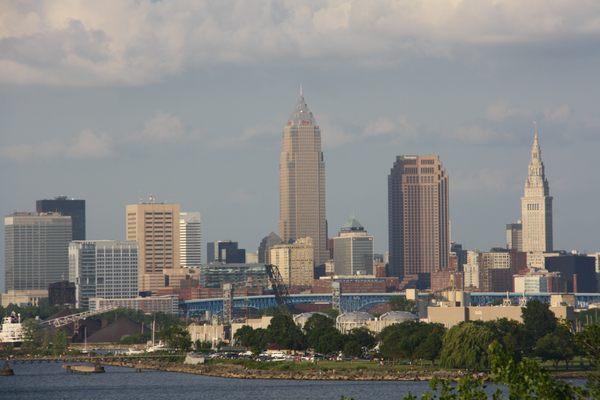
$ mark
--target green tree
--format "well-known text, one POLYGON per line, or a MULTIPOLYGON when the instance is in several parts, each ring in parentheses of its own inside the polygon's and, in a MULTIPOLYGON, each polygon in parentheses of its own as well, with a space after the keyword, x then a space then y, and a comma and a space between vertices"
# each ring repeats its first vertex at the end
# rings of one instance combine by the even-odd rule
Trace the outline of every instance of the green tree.
POLYGON ((332 332, 337 331, 334 325, 334 320, 327 316, 320 314, 313 314, 307 321, 304 326, 304 330, 306 337, 306 343, 309 348, 315 349, 318 345, 319 341, 322 336, 332 332))
POLYGON ((479 322, 462 322, 448 330, 444 337, 440 358, 441 365, 448 368, 465 368, 470 370, 479 371, 489 369, 488 349, 489 345, 495 340, 494 332, 486 324, 479 322))
POLYGON ((357 328, 351 330, 346 336, 348 341, 353 341, 359 343, 360 347, 366 350, 372 349, 376 344, 376 339, 374 335, 365 327, 357 328))
POLYGON ((595 373, 590 373, 588 380, 588 386, 593 399, 600 399, 600 323, 596 323, 594 324, 589 324, 584 327, 583 331, 578 333, 575 338, 579 348, 588 358, 591 363, 595 368, 595 373))
POLYGON ((248 325, 244 325, 236 331, 233 337, 235 341, 244 347, 248 348, 252 346, 253 341, 254 329, 248 325))
POLYGON ((211 350, 212 346, 211 342, 209 341, 202 341, 198 339, 198 340, 195 341, 193 345, 195 351, 207 351, 211 350))
POLYGON ((412 360, 421 359, 435 359, 440 351, 441 344, 441 340, 444 330, 443 326, 436 324, 429 324, 416 321, 408 321, 398 324, 394 324, 383 329, 379 335, 380 343, 380 352, 384 358, 393 360, 408 359, 412 360), (429 338, 430 334, 433 337, 429 338))
POLYGON ((525 331, 527 332, 527 336, 530 340, 529 347, 532 348, 538 340, 545 335, 554 331, 557 326, 557 320, 553 312, 549 309, 549 305, 536 300, 530 300, 525 307, 522 308, 522 317, 525 331))
POLYGON ((46 346, 42 346, 43 344, 44 333, 38 321, 32 319, 28 319, 23 322, 23 349, 28 352, 44 352, 49 348, 46 346))
POLYGON ((564 328, 559 327, 556 331, 547 334, 537 340, 534 351, 536 355, 545 361, 552 361, 556 366, 560 361, 564 361, 568 368, 568 362, 575 356, 575 349, 573 335, 569 331, 564 328))
POLYGON ((317 353, 326 354, 333 354, 337 353, 342 350, 345 343, 345 336, 336 330, 332 330, 327 332, 320 337, 317 344, 314 349, 317 353))
POLYGON ((515 359, 520 360, 527 350, 528 342, 527 333, 523 324, 513 320, 508 320, 507 318, 503 318, 492 321, 484 322, 494 333, 496 339, 506 351, 510 353, 515 359))
POLYGON ((258 328, 254 330, 251 339, 250 348, 254 354, 258 354, 267 349, 267 347, 270 341, 270 334, 268 330, 262 328, 258 328))
POLYGON ((417 309, 415 301, 409 300, 402 296, 394 296, 388 301, 392 311, 404 311, 413 313, 417 313, 417 309))
POLYGON ((162 340, 166 341, 167 346, 175 350, 185 352, 191 350, 192 343, 190 335, 186 328, 180 325, 171 325, 162 330, 159 335, 162 340))
POLYGON ((62 329, 57 329, 54 333, 52 339, 52 350, 55 355, 63 354, 66 352, 68 344, 68 340, 66 332, 62 329))
POLYGON ((351 339, 346 341, 343 347, 343 354, 348 357, 362 357, 363 355, 363 347, 358 341, 351 339))
POLYGON ((295 323, 290 315, 280 312, 273 317, 268 328, 270 338, 272 343, 283 349, 298 350, 302 350, 306 348, 304 335, 302 331, 295 323))

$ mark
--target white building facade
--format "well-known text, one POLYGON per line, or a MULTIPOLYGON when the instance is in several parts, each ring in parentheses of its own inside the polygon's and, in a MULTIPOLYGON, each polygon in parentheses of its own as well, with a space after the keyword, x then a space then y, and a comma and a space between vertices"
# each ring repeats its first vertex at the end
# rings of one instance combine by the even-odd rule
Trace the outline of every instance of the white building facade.
POLYGON ((336 275, 373 275, 373 236, 369 235, 362 225, 355 219, 355 218, 351 218, 341 230, 338 237, 333 237, 334 271, 336 275))
POLYGON ((72 241, 69 246, 69 281, 74 282, 76 287, 76 307, 89 309, 89 298, 99 297, 109 299, 134 298, 138 296, 139 289, 138 284, 138 244, 134 241, 96 240, 92 241, 72 241))
POLYGON ((180 242, 180 266, 186 268, 198 268, 202 263, 202 223, 201 214, 198 212, 180 212, 180 217, 179 221, 180 225, 180 242))

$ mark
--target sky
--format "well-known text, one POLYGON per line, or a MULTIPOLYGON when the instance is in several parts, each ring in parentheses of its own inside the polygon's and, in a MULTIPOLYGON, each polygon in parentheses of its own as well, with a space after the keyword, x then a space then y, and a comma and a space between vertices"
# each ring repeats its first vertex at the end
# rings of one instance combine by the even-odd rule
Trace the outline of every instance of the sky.
POLYGON ((154 194, 160 201, 181 203, 183 210, 202 212, 205 241, 232 239, 254 252, 261 238, 278 227, 278 164, 282 129, 294 107, 300 85, 322 131, 326 164, 327 218, 331 237, 350 215, 355 215, 375 238, 375 250, 382 253, 387 247, 387 175, 397 154, 438 154, 449 173, 452 239, 473 250, 505 245, 504 225, 518 219, 533 132, 533 121, 537 121, 546 171, 554 201, 555 248, 600 251, 599 170, 597 158, 600 151, 600 2, 591 0, 571 1, 426 0, 370 1, 331 0, 309 1, 82 1, 0 1, 0 213, 35 209, 35 200, 63 194, 87 200, 87 234, 89 239, 124 239, 124 206, 154 194))

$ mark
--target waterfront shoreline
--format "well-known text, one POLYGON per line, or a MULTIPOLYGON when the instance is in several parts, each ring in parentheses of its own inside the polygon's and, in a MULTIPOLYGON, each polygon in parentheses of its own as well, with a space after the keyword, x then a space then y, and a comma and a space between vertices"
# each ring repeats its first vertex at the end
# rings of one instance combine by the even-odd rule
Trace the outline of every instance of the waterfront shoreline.
MULTIPOLYGON (((345 381, 410 381, 414 382, 429 381, 435 378, 455 380, 468 375, 487 380, 490 376, 486 373, 470 373, 465 371, 453 370, 424 371, 417 369, 398 372, 370 370, 346 371, 308 369, 301 371, 283 371, 272 369, 263 370, 246 368, 240 365, 230 364, 196 365, 190 365, 178 363, 141 363, 119 362, 110 362, 103 364, 114 366, 146 370, 151 370, 199 375, 231 379, 256 379, 279 380, 345 381)), ((553 371, 552 376, 561 379, 586 379, 590 371, 553 371)))

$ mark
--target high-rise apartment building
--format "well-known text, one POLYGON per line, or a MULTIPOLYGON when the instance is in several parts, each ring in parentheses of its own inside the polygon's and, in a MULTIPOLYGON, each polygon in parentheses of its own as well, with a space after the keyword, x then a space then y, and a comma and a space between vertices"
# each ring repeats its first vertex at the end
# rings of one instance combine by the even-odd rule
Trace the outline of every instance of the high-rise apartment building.
POLYGON ((388 218, 389 240, 389 275, 403 278, 406 275, 429 273, 448 268, 449 242, 449 234, 448 177, 438 156, 434 155, 406 155, 397 157, 388 177, 388 218))
POLYGON ((126 240, 138 242, 139 287, 140 291, 155 291, 164 287, 166 283, 165 274, 180 267, 179 243, 180 209, 179 204, 156 203, 152 197, 149 202, 130 205, 126 206, 126 240))
POLYGON ((521 209, 522 231, 523 251, 536 253, 551 252, 553 249, 553 235, 552 198, 549 193, 549 186, 545 174, 544 164, 542 158, 539 142, 538 132, 536 126, 534 134, 534 138, 531 150, 531 157, 528 169, 528 175, 525 184, 524 191, 524 195, 521 199, 521 209))
POLYGON ((325 206, 325 164, 323 154, 321 150, 321 132, 312 113, 309 109, 301 92, 296 107, 283 130, 283 139, 280 157, 280 208, 279 229, 282 240, 286 243, 305 237, 312 237, 315 254, 314 259, 316 265, 321 265, 328 259, 327 244, 327 230, 325 206))
POLYGON ((202 229, 201 214, 198 212, 180 212, 179 226, 180 238, 180 266, 187 268, 198 268, 202 263, 202 229))
POLYGON ((70 216, 72 223, 72 240, 86 240, 86 207, 85 200, 69 198, 66 196, 60 196, 53 199, 36 200, 36 209, 37 213, 58 213, 64 216, 70 216))
POLYGON ((282 244, 271 247, 270 252, 270 259, 272 264, 277 266, 284 283, 288 286, 308 286, 312 285, 314 278, 314 251, 312 238, 308 237, 304 238, 300 238, 289 244, 282 244))
POLYGON ((352 217, 347 222, 341 229, 338 237, 333 238, 334 270, 336 275, 373 275, 373 236, 369 235, 364 228, 356 218, 352 217))
POLYGON ((5 288, 7 293, 16 295, 34 292, 46 291, 46 298, 49 284, 66 280, 68 276, 68 245, 72 238, 71 217, 53 213, 41 214, 26 212, 18 212, 4 217, 5 263, 5 288))
POLYGON ((238 242, 228 240, 224 241, 207 242, 207 263, 214 263, 214 262, 231 264, 232 263, 237 263, 241 264, 246 263, 246 250, 238 248, 238 242))
POLYGON ((69 244, 69 281, 75 282, 75 293, 77 308, 89 309, 89 299, 97 297, 109 299, 134 298, 138 296, 138 243, 133 241, 99 240, 92 241, 74 241, 69 244))
POLYGON ((510 250, 515 250, 520 252, 523 251, 523 237, 522 224, 520 220, 516 223, 506 224, 506 248, 510 250))

